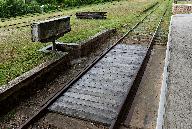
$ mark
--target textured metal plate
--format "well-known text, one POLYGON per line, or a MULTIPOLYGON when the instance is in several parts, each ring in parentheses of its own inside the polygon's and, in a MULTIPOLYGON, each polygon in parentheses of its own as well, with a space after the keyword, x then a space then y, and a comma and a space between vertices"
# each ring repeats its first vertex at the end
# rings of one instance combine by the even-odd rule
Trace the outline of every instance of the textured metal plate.
POLYGON ((81 118, 106 124, 110 125, 112 121, 116 118, 117 114, 117 110, 126 94, 126 93, 131 87, 133 83, 135 77, 142 63, 147 51, 147 47, 139 45, 131 45, 119 44, 112 50, 92 68, 80 79, 65 93, 49 108, 50 111, 59 112, 71 116, 81 118))

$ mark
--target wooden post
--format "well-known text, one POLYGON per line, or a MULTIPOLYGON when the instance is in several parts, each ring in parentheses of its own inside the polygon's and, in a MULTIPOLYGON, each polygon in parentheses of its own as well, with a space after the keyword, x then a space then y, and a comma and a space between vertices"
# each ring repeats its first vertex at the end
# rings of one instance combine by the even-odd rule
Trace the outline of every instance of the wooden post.
POLYGON ((53 40, 52 43, 53 44, 52 49, 54 51, 56 51, 56 40, 53 40))

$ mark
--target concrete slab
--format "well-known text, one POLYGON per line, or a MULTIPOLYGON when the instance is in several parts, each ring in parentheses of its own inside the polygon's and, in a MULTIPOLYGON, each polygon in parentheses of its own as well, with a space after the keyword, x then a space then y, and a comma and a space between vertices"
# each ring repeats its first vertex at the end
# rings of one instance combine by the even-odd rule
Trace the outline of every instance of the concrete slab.
POLYGON ((118 108, 122 102, 125 96, 127 91, 129 91, 133 83, 135 77, 143 61, 145 56, 148 49, 146 46, 138 45, 131 45, 119 44, 102 59, 80 79, 60 98, 49 108, 52 111, 61 113, 65 114, 69 116, 75 117, 109 125, 111 124, 113 120, 117 117, 118 108))
POLYGON ((168 75, 168 79, 163 81, 166 82, 168 92, 167 93, 167 99, 165 110, 164 124, 164 128, 169 129, 191 129, 192 127, 192 73, 192 16, 191 14, 187 15, 186 14, 184 15, 176 15, 172 17, 172 21, 171 25, 169 43, 168 50, 170 51, 166 54, 169 54, 168 75))

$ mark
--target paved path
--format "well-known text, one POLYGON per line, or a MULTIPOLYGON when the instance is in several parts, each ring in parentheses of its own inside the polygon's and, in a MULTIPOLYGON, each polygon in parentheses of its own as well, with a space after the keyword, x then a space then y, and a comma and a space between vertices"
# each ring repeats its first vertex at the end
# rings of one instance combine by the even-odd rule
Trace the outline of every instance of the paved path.
POLYGON ((169 44, 170 56, 168 68, 168 73, 169 73, 167 82, 168 86, 167 102, 165 113, 165 129, 192 129, 192 15, 187 14, 189 15, 184 14, 186 15, 177 15, 173 16, 172 20, 172 24, 171 26, 169 44))

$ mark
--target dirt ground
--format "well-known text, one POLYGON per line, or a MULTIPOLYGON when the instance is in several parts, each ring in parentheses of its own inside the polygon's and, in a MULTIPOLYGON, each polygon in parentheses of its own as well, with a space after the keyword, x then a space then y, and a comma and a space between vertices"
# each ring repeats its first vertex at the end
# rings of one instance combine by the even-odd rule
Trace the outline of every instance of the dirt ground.
POLYGON ((145 71, 143 76, 139 87, 135 97, 133 103, 126 120, 125 120, 121 129, 140 129, 138 128, 147 129, 154 129, 156 125, 156 121, 157 117, 159 100, 160 96, 160 91, 162 82, 162 78, 164 62, 165 56, 166 48, 167 47, 163 46, 156 45, 153 50, 145 71))
POLYGON ((78 119, 70 117, 55 113, 48 113, 46 116, 37 123, 33 125, 33 127, 28 128, 31 129, 107 129, 107 127, 97 124, 91 122, 78 119))

